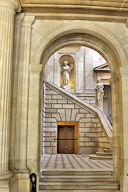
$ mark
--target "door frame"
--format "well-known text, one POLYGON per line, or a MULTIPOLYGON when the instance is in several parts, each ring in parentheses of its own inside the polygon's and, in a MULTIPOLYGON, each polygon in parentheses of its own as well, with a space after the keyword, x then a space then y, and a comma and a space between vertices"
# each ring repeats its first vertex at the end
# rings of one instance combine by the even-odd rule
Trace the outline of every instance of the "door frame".
POLYGON ((61 125, 67 125, 67 126, 69 125, 74 126, 74 127, 75 131, 74 129, 75 139, 75 147, 74 145, 75 148, 74 153, 77 154, 79 153, 79 122, 57 122, 57 140, 58 138, 58 126, 61 125))

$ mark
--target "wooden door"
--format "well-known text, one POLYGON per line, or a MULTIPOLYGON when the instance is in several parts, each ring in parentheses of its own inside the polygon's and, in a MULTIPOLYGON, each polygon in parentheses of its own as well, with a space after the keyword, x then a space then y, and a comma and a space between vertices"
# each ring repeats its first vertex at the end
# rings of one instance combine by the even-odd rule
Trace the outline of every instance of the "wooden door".
POLYGON ((70 125, 58 125, 58 135, 57 148, 57 152, 63 154, 72 154, 74 153, 75 145, 75 139, 74 134, 75 136, 74 131, 74 126, 70 125))

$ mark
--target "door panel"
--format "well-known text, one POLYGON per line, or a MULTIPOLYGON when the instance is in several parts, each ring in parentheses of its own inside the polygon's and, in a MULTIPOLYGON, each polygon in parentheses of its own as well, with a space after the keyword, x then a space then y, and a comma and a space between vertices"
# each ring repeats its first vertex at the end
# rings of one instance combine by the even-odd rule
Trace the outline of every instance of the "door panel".
POLYGON ((73 154, 74 152, 75 142, 74 138, 75 140, 74 135, 74 126, 67 126, 69 125, 60 126, 59 124, 58 129, 58 135, 57 148, 57 152, 63 154, 73 154))

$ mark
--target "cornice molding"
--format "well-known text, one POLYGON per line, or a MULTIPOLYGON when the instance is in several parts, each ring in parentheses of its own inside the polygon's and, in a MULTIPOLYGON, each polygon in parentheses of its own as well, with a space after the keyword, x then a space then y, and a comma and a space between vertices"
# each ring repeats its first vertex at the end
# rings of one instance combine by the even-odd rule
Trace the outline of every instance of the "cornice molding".
POLYGON ((128 17, 128 2, 123 3, 125 2, 122 0, 104 0, 106 1, 98 0, 80 0, 82 1, 76 0, 60 0, 18 0, 21 2, 22 10, 24 13, 34 15, 36 16, 36 19, 41 20, 45 19, 52 20, 61 20, 62 18, 65 20, 85 20, 102 21, 106 21, 114 22, 125 23, 128 17))
POLYGON ((42 6, 49 7, 53 6, 56 7, 64 7, 69 8, 69 7, 73 8, 77 6, 77 8, 89 8, 94 9, 111 10, 119 10, 119 11, 123 10, 127 11, 128 9, 128 2, 124 2, 124 0, 104 0, 106 1, 98 0, 80 0, 82 1, 76 0, 75 1, 73 0, 55 0, 20 0, 23 7, 44 7, 42 6))

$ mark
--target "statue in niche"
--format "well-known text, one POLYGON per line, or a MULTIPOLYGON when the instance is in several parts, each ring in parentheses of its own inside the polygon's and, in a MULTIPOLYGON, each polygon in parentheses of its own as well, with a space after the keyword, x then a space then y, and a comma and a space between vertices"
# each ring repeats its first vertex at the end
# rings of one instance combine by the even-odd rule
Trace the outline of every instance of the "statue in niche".
POLYGON ((73 64, 71 64, 69 65, 67 60, 64 60, 62 67, 63 77, 62 88, 67 89, 69 89, 70 88, 68 84, 70 76, 70 73, 73 68, 73 64))
POLYGON ((100 108, 103 112, 103 98, 104 92, 103 87, 104 89, 103 83, 101 81, 101 77, 97 77, 96 91, 97 92, 96 97, 97 95, 97 104, 98 108, 100 108))

